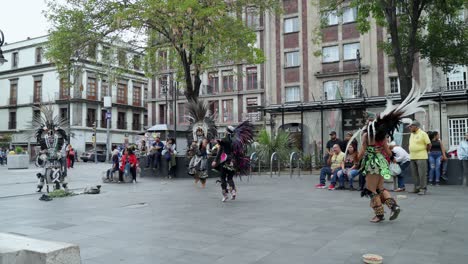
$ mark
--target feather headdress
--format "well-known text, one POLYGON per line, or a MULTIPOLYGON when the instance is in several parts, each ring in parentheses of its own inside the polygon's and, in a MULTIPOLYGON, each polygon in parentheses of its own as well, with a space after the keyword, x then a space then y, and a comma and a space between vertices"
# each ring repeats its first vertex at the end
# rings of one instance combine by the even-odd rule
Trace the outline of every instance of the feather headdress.
POLYGON ((41 149, 45 149, 47 148, 46 144, 44 140, 44 135, 47 134, 53 135, 53 134, 57 133, 61 139, 59 144, 55 146, 57 151, 63 146, 64 141, 68 141, 68 136, 63 128, 68 126, 68 119, 62 118, 58 115, 54 115, 54 108, 52 104, 47 105, 41 105, 38 107, 33 107, 34 110, 38 110, 40 114, 38 115, 34 115, 30 126, 31 131, 33 131, 30 136, 36 138, 37 142, 41 144, 41 149))
POLYGON ((196 101, 190 101, 187 106, 188 115, 186 116, 190 123, 190 130, 192 133, 192 140, 197 140, 201 136, 210 140, 215 138, 217 135, 217 130, 213 115, 209 111, 207 103, 201 100, 196 101), (204 134, 200 135, 200 133, 201 132, 204 134))
POLYGON ((405 99, 399 105, 393 105, 392 100, 388 99, 387 101, 385 110, 376 116, 375 120, 368 122, 366 126, 356 132, 350 140, 346 148, 346 152, 351 142, 356 138, 360 137, 364 131, 367 131, 368 137, 368 141, 381 141, 385 139, 387 135, 393 137, 394 130, 398 130, 399 125, 403 123, 411 123, 412 119, 406 117, 419 112, 426 112, 423 107, 433 103, 432 101, 420 101, 425 91, 422 91, 418 88, 413 88, 405 99))
POLYGON ((254 127, 249 121, 245 121, 232 130, 233 157, 240 173, 245 175, 248 171, 250 166, 250 158, 245 156, 247 146, 254 142, 254 127))

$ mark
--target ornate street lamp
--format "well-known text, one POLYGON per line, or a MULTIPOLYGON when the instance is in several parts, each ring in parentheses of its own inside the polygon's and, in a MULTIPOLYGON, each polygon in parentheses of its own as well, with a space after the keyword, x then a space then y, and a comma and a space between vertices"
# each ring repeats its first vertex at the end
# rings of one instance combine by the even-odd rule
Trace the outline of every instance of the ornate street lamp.
POLYGON ((357 49, 356 54, 356 65, 358 69, 358 86, 359 98, 363 97, 362 80, 362 70, 361 59, 362 59, 360 55, 360 51, 361 50, 357 49))
POLYGON ((2 65, 6 62, 8 62, 3 55, 3 51, 1 49, 2 45, 3 46, 5 38, 4 39, 4 35, 2 31, 0 29, 0 65, 2 65))

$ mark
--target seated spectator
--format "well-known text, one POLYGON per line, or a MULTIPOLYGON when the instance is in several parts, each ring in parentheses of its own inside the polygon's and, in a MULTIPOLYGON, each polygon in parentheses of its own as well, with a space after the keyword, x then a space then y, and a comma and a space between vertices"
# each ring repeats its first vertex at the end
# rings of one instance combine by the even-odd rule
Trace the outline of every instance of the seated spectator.
POLYGON ((345 155, 341 150, 339 144, 335 144, 332 148, 332 155, 330 155, 327 162, 328 166, 323 167, 320 174, 320 183, 315 186, 316 188, 321 189, 325 189, 326 178, 329 174, 331 177, 331 183, 328 188, 330 190, 334 190, 336 184, 338 171, 341 169, 341 163, 344 161, 345 155))
POLYGON ((119 153, 118 149, 114 149, 112 153, 112 157, 111 158, 112 162, 112 166, 107 172, 107 180, 111 181, 111 183, 114 179, 114 176, 113 176, 115 172, 119 171, 119 153))
POLYGON ((340 186, 336 189, 342 190, 346 188, 344 186, 345 180, 349 180, 349 186, 350 190, 354 190, 353 185, 353 180, 359 173, 358 167, 359 165, 359 161, 357 155, 357 153, 355 149, 354 144, 351 144, 348 149, 348 154, 347 152, 346 157, 344 160, 341 164, 341 170, 339 170, 337 174, 340 186))
POLYGON ((401 174, 396 176, 398 183, 398 188, 393 191, 397 192, 401 192, 405 191, 405 185, 404 180, 408 175, 410 163, 410 157, 408 153, 401 147, 396 144, 395 142, 390 142, 389 147, 393 154, 392 161, 392 162, 397 163, 398 163, 401 169, 401 174))
POLYGON ((122 182, 124 181, 123 177, 126 169, 128 169, 128 173, 131 173, 133 182, 136 183, 136 179, 137 159, 135 154, 134 154, 132 149, 128 148, 124 149, 124 154, 121 159, 121 162, 119 174, 119 181, 122 182), (128 163, 128 168, 127 166, 128 163))

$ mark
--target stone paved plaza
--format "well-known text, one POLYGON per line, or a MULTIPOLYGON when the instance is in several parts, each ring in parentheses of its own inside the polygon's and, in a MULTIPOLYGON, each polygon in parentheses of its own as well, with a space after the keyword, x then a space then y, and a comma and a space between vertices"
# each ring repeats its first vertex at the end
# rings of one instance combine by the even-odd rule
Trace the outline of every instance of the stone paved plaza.
MULTIPOLYGON (((137 184, 104 184, 100 195, 83 195, 55 199, 49 202, 38 201, 40 194, 34 194, 36 169, 20 171, 9 171, 3 166, 0 170, 0 232, 11 233, 40 239, 61 241, 78 244, 81 249, 82 264, 125 263, 133 264, 148 263, 194 264, 203 263, 269 264, 322 263, 362 263, 361 256, 365 253, 382 254, 385 263, 401 264, 406 263, 465 263, 468 258, 468 190, 460 186, 444 186, 431 188, 426 196, 404 193, 398 199, 403 211, 397 221, 374 224, 367 221, 372 217, 368 198, 360 198, 359 192, 318 190, 312 187, 318 182, 318 176, 309 174, 291 178, 285 174, 279 177, 255 176, 249 181, 244 176, 243 181, 236 180, 239 195, 237 201, 221 202, 220 188, 213 179, 209 179, 206 189, 195 188, 191 179, 168 180, 156 178, 141 178, 137 184)), ((80 188, 93 184, 99 184, 102 171, 106 168, 105 164, 80 164, 71 173, 71 188, 80 188)))

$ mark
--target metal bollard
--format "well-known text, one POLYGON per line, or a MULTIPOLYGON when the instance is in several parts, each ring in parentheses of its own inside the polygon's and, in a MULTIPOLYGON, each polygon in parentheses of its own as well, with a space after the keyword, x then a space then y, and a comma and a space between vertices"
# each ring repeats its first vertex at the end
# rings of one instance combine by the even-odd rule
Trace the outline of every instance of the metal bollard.
POLYGON ((280 171, 281 169, 280 165, 280 161, 276 152, 275 152, 271 155, 270 164, 270 176, 272 179, 273 173, 273 161, 277 160, 278 164, 278 176, 280 176, 280 171))

